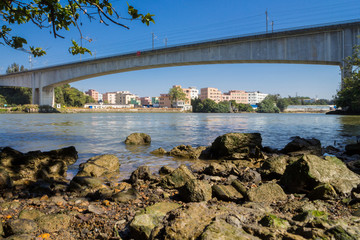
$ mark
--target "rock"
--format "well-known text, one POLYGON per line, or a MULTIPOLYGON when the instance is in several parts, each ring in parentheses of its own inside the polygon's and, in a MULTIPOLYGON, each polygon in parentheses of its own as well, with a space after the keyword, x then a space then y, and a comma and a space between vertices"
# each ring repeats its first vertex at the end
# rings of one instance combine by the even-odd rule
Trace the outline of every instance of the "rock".
POLYGON ((129 225, 132 237, 136 239, 149 239, 152 231, 162 220, 167 213, 182 206, 176 203, 164 202, 160 202, 148 207, 146 207, 143 211, 136 215, 132 221, 129 225))
POLYGON ((142 133, 132 133, 126 138, 125 143, 125 144, 130 145, 147 145, 151 144, 151 138, 148 134, 142 133))
POLYGON ((73 147, 66 148, 50 151, 49 152, 33 151, 24 154, 10 148, 3 148, 0 154, 0 158, 1 166, 3 166, 13 181, 14 185, 27 185, 32 182, 35 182, 39 180, 43 180, 51 182, 65 179, 68 165, 75 163, 77 159, 77 150, 73 147))
POLYGON ((360 143, 356 143, 354 144, 349 144, 345 146, 345 154, 349 155, 360 154, 360 143))
POLYGON ((216 220, 212 222, 209 226, 206 227, 205 231, 201 234, 200 239, 203 240, 212 240, 216 239, 227 240, 255 240, 259 239, 259 238, 252 236, 244 231, 240 228, 234 226, 221 219, 220 220, 216 219, 216 220))
POLYGON ((231 185, 239 192, 245 197, 246 195, 247 197, 247 190, 246 186, 242 182, 238 180, 233 180, 235 181, 232 181, 231 185))
POLYGON ((210 147, 209 152, 212 158, 219 159, 239 159, 248 158, 262 147, 261 142, 262 144, 262 139, 260 133, 229 133, 224 135, 217 137, 210 147))
POLYGON ((349 195, 354 187, 355 189, 360 183, 360 176, 349 170, 342 161, 335 157, 328 157, 323 158, 313 155, 305 155, 293 164, 288 165, 281 179, 281 184, 283 184, 289 192, 296 193, 300 193, 306 191, 310 191, 318 185, 327 183, 333 186, 337 193, 349 195))
POLYGON ((150 170, 148 166, 140 166, 133 172, 132 173, 130 177, 130 181, 133 183, 135 183, 139 180, 151 180, 151 174, 150 170))
POLYGON ((290 227, 290 225, 288 221, 284 219, 282 219, 274 215, 270 214, 269 214, 265 216, 258 222, 262 225, 266 227, 277 228, 282 228, 286 229, 290 227))
POLYGON ((285 146, 281 151, 283 153, 287 154, 291 153, 296 154, 302 154, 306 153, 307 154, 322 155, 321 142, 317 139, 314 138, 310 139, 305 139, 298 136, 295 136, 292 141, 285 146))
POLYGON ((46 215, 40 211, 36 209, 25 209, 21 211, 19 215, 19 219, 22 219, 35 220, 44 215, 46 215))
POLYGON ((287 164, 287 162, 289 158, 287 155, 282 155, 278 156, 273 156, 265 160, 262 166, 261 167, 261 174, 264 178, 269 180, 276 179, 280 179, 283 174, 284 174, 287 164))
POLYGON ((139 196, 138 192, 134 189, 132 188, 125 191, 116 193, 112 197, 112 199, 117 202, 126 203, 133 200, 137 199, 139 196))
POLYGON ((92 204, 91 203, 88 207, 88 211, 92 213, 94 213, 98 215, 102 215, 106 213, 106 212, 103 207, 92 204))
POLYGON ((190 166, 191 171, 195 173, 203 173, 207 166, 208 165, 202 162, 198 161, 196 162, 190 166))
POLYGON ((246 168, 237 175, 239 175, 239 179, 243 182, 252 183, 258 185, 261 181, 261 176, 257 171, 247 168, 246 168))
POLYGON ((310 197, 308 198, 313 200, 317 199, 326 200, 335 199, 337 196, 335 189, 333 188, 331 184, 325 183, 326 184, 321 184, 317 186, 306 196, 310 197))
POLYGON ((175 171, 175 168, 168 166, 162 166, 159 170, 159 174, 161 175, 165 175, 170 174, 174 171, 175 171))
POLYGON ((71 217, 65 214, 48 214, 50 215, 45 215, 40 217, 37 221, 39 226, 41 230, 50 233, 55 232, 63 229, 67 229, 70 225, 70 223, 71 217))
POLYGON ((269 203, 286 200, 287 196, 279 185, 275 183, 270 182, 261 185, 258 187, 249 189, 247 193, 247 194, 249 201, 256 202, 264 202, 269 203))
POLYGON ((306 222, 310 222, 317 219, 323 220, 327 221, 328 219, 328 215, 327 213, 323 211, 313 210, 309 210, 307 211, 303 211, 303 212, 299 214, 294 216, 293 219, 293 220, 297 221, 306 222))
POLYGON ((4 231, 3 226, 1 220, 0 223, 0 239, 3 235, 4 237, 4 231))
POLYGON ((80 164, 78 174, 75 176, 84 177, 82 176, 96 177, 100 178, 102 177, 109 178, 113 177, 117 174, 119 173, 119 169, 120 165, 119 160, 115 155, 105 154, 106 155, 101 155, 90 158, 87 162, 80 164))
POLYGON ((13 187, 12 186, 12 181, 9 174, 4 168, 0 168, 0 189, 7 188, 13 187))
POLYGON ((163 234, 161 239, 197 239, 203 232, 205 227, 210 224, 212 220, 216 215, 221 214, 221 211, 214 208, 210 208, 206 206, 205 201, 200 203, 190 203, 183 208, 176 209, 169 214, 164 221, 165 225, 159 227, 153 230, 153 239, 160 239, 157 235, 163 234))
POLYGON ((181 146, 174 147, 171 151, 167 153, 170 157, 171 156, 179 158, 196 159, 198 159, 199 158, 202 152, 203 151, 207 148, 205 147, 201 147, 193 148, 192 146, 188 145, 179 145, 181 146))
POLYGON ((38 225, 33 220, 23 219, 15 219, 17 220, 12 220, 7 223, 7 235, 24 234, 28 234, 35 233, 38 229, 38 225))
POLYGON ((345 230, 344 228, 339 225, 335 226, 325 232, 332 235, 333 235, 335 239, 344 240, 354 240, 358 239, 345 230))
POLYGON ((32 240, 35 238, 31 235, 27 234, 16 234, 18 235, 13 235, 6 238, 6 240, 32 240))
POLYGON ((162 183, 163 187, 168 188, 179 188, 185 185, 186 182, 193 179, 196 179, 192 172, 188 169, 186 165, 180 165, 177 169, 170 174, 166 176, 162 179, 162 183))
POLYGON ((238 201, 244 198, 245 197, 232 186, 230 185, 214 185, 212 188, 214 196, 218 198, 219 200, 228 201, 238 201))
POLYGON ((24 156, 24 154, 16 150, 9 147, 4 147, 0 152, 0 165, 4 167, 11 167, 16 160, 24 156))
POLYGON ((204 173, 209 175, 216 176, 228 176, 230 173, 232 169, 231 167, 229 170, 229 167, 223 164, 216 163, 214 162, 215 163, 211 163, 204 169, 204 173))
POLYGON ((197 180, 190 180, 181 188, 180 189, 180 196, 183 201, 188 202, 194 202, 209 201, 212 197, 212 190, 211 185, 203 181, 197 180))
POLYGON ((160 147, 160 148, 157 149, 152 151, 151 153, 150 151, 151 154, 156 155, 163 155, 167 154, 167 151, 164 149, 160 147))
POLYGON ((105 188, 107 187, 102 179, 94 177, 86 177, 75 176, 71 181, 69 186, 69 190, 72 191, 77 191, 81 193, 83 194, 81 195, 85 195, 90 191, 94 191, 101 188, 105 188))

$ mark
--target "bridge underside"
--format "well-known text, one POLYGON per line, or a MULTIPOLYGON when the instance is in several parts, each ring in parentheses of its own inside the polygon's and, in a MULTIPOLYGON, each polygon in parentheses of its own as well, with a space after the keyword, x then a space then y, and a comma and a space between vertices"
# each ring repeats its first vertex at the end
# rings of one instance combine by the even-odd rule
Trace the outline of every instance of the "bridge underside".
POLYGON ((142 52, 140 55, 136 53, 92 60, 20 73, 0 76, 0 86, 15 86, 32 87, 34 94, 33 102, 43 105, 54 105, 54 87, 62 84, 110 74, 156 68, 191 65, 243 63, 275 63, 308 64, 336 65, 340 67, 344 65, 343 59, 352 54, 353 46, 359 44, 360 22, 356 25, 349 27, 336 27, 316 29, 306 29, 229 39, 182 46, 142 52))

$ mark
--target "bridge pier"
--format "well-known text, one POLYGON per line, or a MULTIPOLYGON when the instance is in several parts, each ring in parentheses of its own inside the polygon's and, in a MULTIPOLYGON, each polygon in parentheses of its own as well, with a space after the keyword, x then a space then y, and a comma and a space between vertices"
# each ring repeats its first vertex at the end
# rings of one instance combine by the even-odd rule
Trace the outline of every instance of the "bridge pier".
POLYGON ((54 88, 50 87, 45 88, 43 87, 41 91, 39 88, 33 88, 32 91, 32 100, 33 104, 42 105, 47 105, 53 107, 54 107, 54 102, 55 97, 54 92, 54 88))

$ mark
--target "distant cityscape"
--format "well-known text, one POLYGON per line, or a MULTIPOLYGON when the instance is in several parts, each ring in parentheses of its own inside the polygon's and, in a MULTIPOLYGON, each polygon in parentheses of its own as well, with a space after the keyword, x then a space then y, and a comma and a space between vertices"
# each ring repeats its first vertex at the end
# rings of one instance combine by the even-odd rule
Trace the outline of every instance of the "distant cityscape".
POLYGON ((255 105, 263 101, 268 94, 257 91, 253 92, 247 92, 243 90, 233 90, 223 93, 216 88, 212 87, 201 88, 200 91, 195 87, 182 88, 180 85, 174 85, 173 88, 176 87, 181 89, 186 95, 186 100, 172 101, 170 95, 167 93, 160 94, 160 96, 152 97, 140 97, 128 91, 121 91, 107 92, 102 94, 92 88, 85 92, 85 93, 93 98, 98 104, 87 104, 95 108, 102 108, 106 107, 119 108, 128 108, 140 106, 167 108, 173 107, 178 108, 182 108, 185 110, 191 110, 191 100, 199 98, 203 101, 206 99, 210 99, 218 103, 222 101, 231 101, 233 100, 237 103, 255 105))

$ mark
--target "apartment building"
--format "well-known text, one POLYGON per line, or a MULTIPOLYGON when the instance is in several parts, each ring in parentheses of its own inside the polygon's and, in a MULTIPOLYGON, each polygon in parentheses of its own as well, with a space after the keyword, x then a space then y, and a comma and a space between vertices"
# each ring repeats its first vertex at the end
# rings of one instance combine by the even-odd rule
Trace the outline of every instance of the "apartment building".
POLYGON ((99 92, 97 92, 97 91, 93 89, 90 89, 84 93, 90 96, 97 102, 99 101, 99 92))
POLYGON ((116 104, 123 105, 132 104, 136 105, 140 105, 141 103, 139 97, 133 94, 128 91, 119 91, 117 92, 116 93, 116 104))
POLYGON ((268 94, 262 93, 258 91, 254 91, 256 92, 247 92, 248 96, 248 104, 253 105, 255 105, 259 103, 265 99, 268 94))
POLYGON ((152 105, 152 98, 150 97, 141 97, 140 99, 142 107, 143 106, 152 105))
POLYGON ((224 93, 222 96, 222 101, 229 101, 233 100, 237 103, 248 104, 249 101, 248 97, 248 93, 242 90, 231 90, 227 93, 224 93))
POLYGON ((165 107, 170 108, 171 106, 171 102, 170 95, 168 94, 160 94, 159 101, 159 107, 165 107))
POLYGON ((103 102, 110 104, 116 104, 116 92, 106 92, 108 93, 104 93, 103 96, 103 102))
POLYGON ((210 99, 218 103, 222 101, 222 96, 223 94, 216 88, 211 88, 207 87, 209 88, 201 88, 200 93, 200 98, 203 102, 206 99, 210 99))

